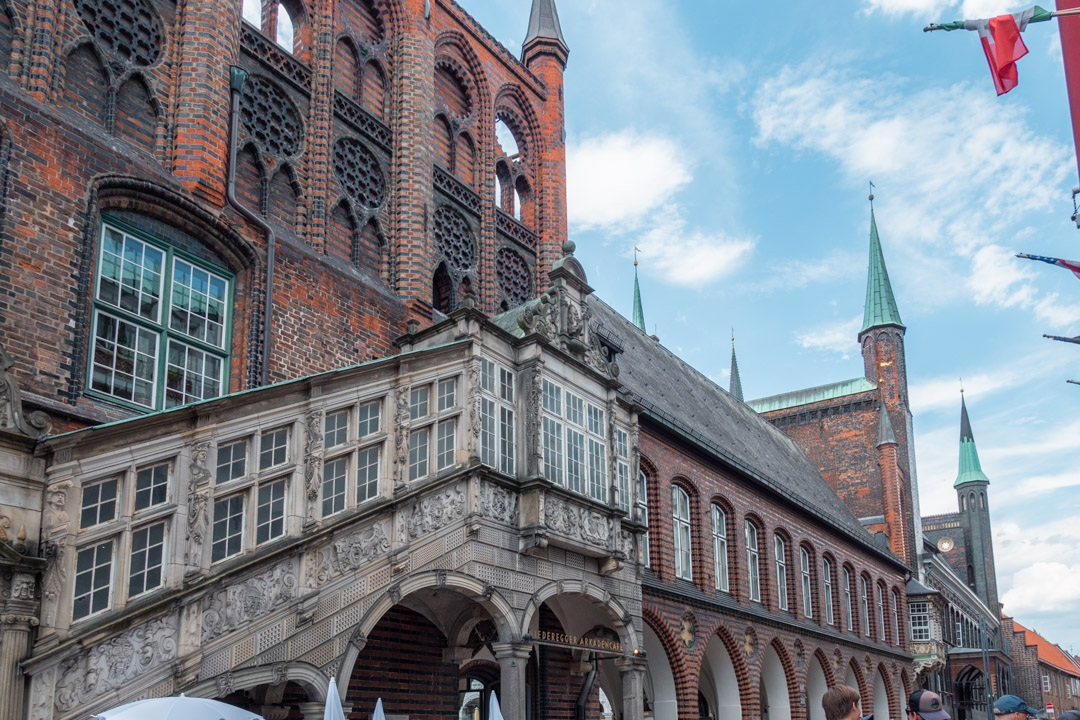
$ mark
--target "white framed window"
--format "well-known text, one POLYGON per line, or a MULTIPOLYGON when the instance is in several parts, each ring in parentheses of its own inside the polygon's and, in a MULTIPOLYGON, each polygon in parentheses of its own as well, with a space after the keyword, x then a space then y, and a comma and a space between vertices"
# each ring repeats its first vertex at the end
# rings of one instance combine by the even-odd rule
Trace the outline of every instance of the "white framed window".
POLYGON ((877 610, 878 620, 879 640, 885 644, 888 640, 888 636, 886 622, 884 596, 884 587, 880 584, 876 586, 877 598, 877 610))
POLYGON ((780 535, 774 535, 774 557, 776 577, 778 607, 782 610, 788 610, 787 575, 786 550, 786 543, 780 535))
POLYGON ((455 464, 457 448, 457 418, 460 413, 458 402, 458 377, 454 376, 415 386, 410 391, 410 418, 412 422, 408 438, 409 456, 408 475, 409 481, 418 480, 451 467, 455 464), (435 396, 434 402, 431 397, 433 387, 435 396))
POLYGON ((866 637, 872 637, 870 610, 870 598, 869 579, 865 577, 861 577, 861 608, 863 624, 863 632, 866 637))
POLYGON ((241 479, 247 475, 249 444, 249 440, 245 438, 218 446, 217 455, 216 484, 220 485, 235 480, 241 479))
POLYGON ((135 512, 164 504, 168 500, 169 477, 171 462, 165 462, 142 468, 137 471, 135 492, 134 507, 135 512))
POLYGON ((843 568, 843 603, 844 621, 846 630, 850 632, 854 630, 853 614, 852 583, 851 573, 847 568, 843 568))
POLYGON ((159 244, 148 236, 129 231, 113 220, 103 220, 99 240, 98 260, 95 274, 88 390, 135 407, 152 410, 177 406, 221 395, 227 386, 231 341, 229 332, 232 286, 232 276, 224 270, 213 268, 163 243, 159 244))
POLYGON ((826 623, 835 626, 833 585, 832 574, 832 564, 827 558, 823 558, 822 563, 823 589, 823 600, 826 623))
POLYGON ((239 555, 244 550, 244 526, 245 494, 241 493, 216 500, 214 506, 214 517, 212 531, 211 561, 216 562, 239 555))
POLYGON ((1051 687, 1051 679, 1049 675, 1044 674, 1042 677, 1042 687, 1044 693, 1050 693, 1052 688, 1051 687))
POLYGON ((256 544, 262 544, 283 536, 285 532, 285 503, 286 480, 282 479, 261 485, 258 489, 257 499, 256 544))
POLYGON ((544 416, 543 433, 545 477, 575 492, 605 503, 610 502, 608 488, 610 483, 607 453, 605 410, 549 380, 543 379, 542 386, 544 416))
POLYGON ((688 580, 692 580, 690 505, 689 498, 686 492, 678 487, 674 487, 672 492, 673 504, 673 523, 675 554, 675 572, 677 577, 688 580))
POLYGON ((748 579, 749 600, 761 602, 760 581, 758 533, 757 528, 751 521, 747 520, 745 526, 745 539, 747 559, 748 579))
POLYGON ((803 615, 808 618, 813 618, 812 580, 811 569, 811 559, 808 551, 805 547, 800 547, 800 557, 802 589, 803 615))
POLYGON ((262 432, 260 436, 259 465, 259 472, 270 470, 286 464, 289 460, 290 429, 288 426, 262 432))
POLYGON ((724 592, 729 592, 728 566, 727 519, 726 512, 719 506, 714 503, 711 507, 712 521, 712 529, 714 548, 715 582, 717 589, 724 592))
POLYGON ((507 475, 516 475, 516 384, 514 374, 506 368, 486 358, 481 358, 481 425, 480 448, 481 462, 507 475))
POLYGON ((109 539, 77 550, 74 590, 73 620, 78 620, 108 609, 111 605, 111 591, 113 583, 114 555, 114 539, 109 539))
POLYGON ((909 602, 909 619, 912 641, 917 642, 929 641, 931 637, 930 629, 929 604, 926 602, 909 602))
POLYGON ((631 498, 630 487, 629 436, 626 430, 616 427, 615 433, 616 467, 617 476, 616 481, 616 504, 621 510, 629 511, 631 498))
POLYGON ((80 529, 83 530, 115 520, 117 516, 117 509, 119 485, 119 479, 114 477, 84 485, 82 489, 82 500, 80 516, 80 529))
POLYGON ((157 522, 134 529, 131 538, 131 550, 129 564, 129 578, 128 597, 133 598, 145 592, 161 587, 164 581, 166 522, 157 522))
POLYGON ((357 487, 357 501, 359 505, 378 496, 379 463, 381 446, 373 446, 358 452, 357 487))
POLYGON ((893 636, 895 639, 895 644, 900 645, 902 637, 898 605, 899 607, 898 594, 895 590, 890 593, 893 624, 893 636))
POLYGON ((331 449, 342 445, 347 441, 349 433, 349 417, 351 413, 349 409, 345 409, 334 412, 326 413, 324 425, 324 448, 331 449))
MULTIPOLYGON (((648 494, 648 481, 647 476, 644 471, 639 471, 637 502, 639 521, 648 528, 649 523, 648 494)), ((648 531, 642 534, 642 562, 645 567, 650 567, 650 544, 648 531)))
POLYGON ((324 518, 345 510, 347 497, 347 486, 349 471, 348 464, 349 456, 344 456, 339 458, 325 462, 323 466, 322 501, 322 514, 324 518))

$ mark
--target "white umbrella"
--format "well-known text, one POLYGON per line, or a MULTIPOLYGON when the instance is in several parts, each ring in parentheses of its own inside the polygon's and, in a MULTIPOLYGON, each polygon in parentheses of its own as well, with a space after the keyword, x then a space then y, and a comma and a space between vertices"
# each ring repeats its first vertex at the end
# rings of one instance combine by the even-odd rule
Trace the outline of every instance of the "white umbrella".
POLYGON ((381 697, 378 700, 373 714, 371 720, 386 720, 385 714, 383 708, 381 697))
POLYGON ((495 692, 493 690, 490 697, 489 714, 488 720, 504 720, 495 692))
POLYGON ((345 720, 343 709, 335 679, 331 678, 329 682, 323 720, 345 720))
POLYGON ((187 697, 182 694, 178 697, 170 697, 140 700, 91 716, 99 720, 265 720, 261 715, 219 701, 203 698, 187 697))

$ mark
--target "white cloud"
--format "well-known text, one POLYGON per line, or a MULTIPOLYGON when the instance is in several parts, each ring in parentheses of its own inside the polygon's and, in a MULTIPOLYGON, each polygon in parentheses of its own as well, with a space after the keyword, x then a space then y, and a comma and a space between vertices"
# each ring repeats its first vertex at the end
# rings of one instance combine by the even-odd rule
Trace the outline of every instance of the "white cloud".
POLYGON ((639 134, 627 129, 570 143, 567 149, 567 178, 569 223, 577 230, 636 227, 651 212, 670 200, 677 191, 693 179, 689 169, 680 159, 681 152, 677 143, 668 137, 652 134, 639 134))
POLYGON ((888 15, 916 14, 926 17, 927 22, 938 22, 959 19, 974 19, 987 18, 1018 10, 1024 6, 1013 3, 1004 3, 999 0, 965 0, 961 3, 954 0, 866 0, 864 11, 868 13, 878 11, 888 15), (954 12, 956 17, 937 17, 945 11, 954 12))
POLYGON ((871 176, 878 186, 878 219, 883 225, 893 283, 911 283, 908 294, 926 308, 960 300, 966 283, 976 302, 1007 308, 1024 308, 1058 329, 1080 322, 1080 307, 1037 290, 1034 273, 1010 256, 1008 245, 1032 232, 1023 223, 1029 212, 1046 209, 1063 194, 1071 168, 1069 148, 1035 130, 1020 106, 998 103, 988 87, 977 89, 967 85, 909 91, 902 82, 891 76, 861 77, 849 67, 826 68, 788 67, 762 84, 751 103, 757 130, 756 143, 762 146, 779 145, 832 158, 855 186, 871 176))
POLYGON ((658 272, 664 280, 675 285, 699 287, 730 274, 746 260, 756 245, 756 239, 734 236, 721 231, 708 233, 698 230, 689 230, 681 209, 673 203, 661 208, 650 216, 649 229, 634 239, 635 246, 640 248, 642 260, 647 262, 650 272, 658 272))
POLYGON ((830 352, 841 354, 843 359, 848 359, 858 346, 856 339, 862 326, 863 318, 861 314, 849 320, 834 323, 816 328, 806 333, 797 333, 795 340, 802 348, 830 352))
POLYGON ((867 0, 865 8, 866 12, 880 11, 886 14, 895 15, 914 13, 925 15, 934 15, 954 3, 947 0, 867 0))
POLYGON ((995 529, 995 563, 998 570, 999 584, 1008 588, 1003 594, 1004 611, 1031 628, 1030 621, 1025 622, 1024 618, 1052 612, 1080 612, 1080 515, 1049 520, 1045 517, 1033 517, 1031 524, 1020 525, 1012 522, 998 523, 995 529), (1036 525, 1039 532, 1031 532, 1036 525))

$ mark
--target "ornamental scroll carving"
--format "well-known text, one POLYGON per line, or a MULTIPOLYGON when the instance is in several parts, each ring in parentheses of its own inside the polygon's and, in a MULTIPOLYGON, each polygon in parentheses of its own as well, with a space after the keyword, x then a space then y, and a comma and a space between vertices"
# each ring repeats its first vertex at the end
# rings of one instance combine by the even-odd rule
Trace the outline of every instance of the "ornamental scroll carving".
POLYGON ((319 410, 312 410, 305 415, 305 453, 304 457, 306 493, 309 501, 317 500, 321 485, 321 457, 319 453, 323 444, 323 434, 322 430, 323 412, 319 410))
POLYGON ((563 535, 584 540, 594 544, 606 546, 612 535, 614 529, 612 520, 595 511, 573 505, 558 497, 548 495, 545 500, 545 525, 550 529, 563 535))
POLYGON ((551 288, 538 299, 523 306, 518 317, 518 324, 526 335, 537 334, 606 376, 618 378, 620 371, 613 352, 602 343, 598 324, 592 321, 592 311, 584 300, 575 300, 565 286, 551 288))
POLYGON ((9 372, 14 363, 14 359, 4 348, 0 346, 0 428, 27 435, 34 438, 40 438, 48 434, 51 429, 51 420, 44 412, 36 411, 27 414, 23 411, 21 395, 18 383, 9 372))
POLYGON ((479 456, 479 439, 481 432, 482 419, 481 414, 481 392, 480 375, 481 371, 479 358, 474 358, 468 364, 467 373, 469 388, 469 429, 471 437, 471 444, 474 449, 474 455, 479 456))
POLYGON ((490 482, 481 480, 479 484, 479 510, 481 515, 510 525, 517 524, 518 517, 517 494, 490 482))
POLYGON ((388 552, 390 548, 390 541, 386 530, 387 520, 375 524, 367 529, 334 542, 333 546, 338 572, 354 571, 370 563, 378 557, 388 552))
POLYGON ((409 389, 407 385, 401 385, 396 388, 396 410, 394 419, 396 444, 396 486, 400 487, 406 484, 408 480, 408 463, 409 451, 408 447, 409 423, 409 389))
POLYGON ((210 441, 202 441, 192 444, 191 449, 190 474, 188 486, 188 514, 187 543, 185 565, 197 567, 201 566, 203 545, 208 522, 207 511, 211 473, 208 467, 208 457, 211 445, 210 441))
POLYGON ((459 484, 423 498, 403 511, 403 521, 399 525, 399 541, 404 544, 425 534, 439 530, 454 521, 462 519, 465 515, 466 501, 465 484, 459 484))
POLYGON ((218 590, 203 600, 202 639, 204 643, 233 630, 243 624, 264 616, 291 600, 296 594, 297 578, 290 564, 282 564, 234 585, 218 590))
POLYGON ((66 713, 87 705, 96 698, 131 683, 148 671, 172 661, 177 655, 178 616, 172 614, 133 628, 94 647, 87 652, 64 661, 60 667, 60 677, 56 687, 55 704, 59 712, 66 713))
POLYGON ((542 381, 541 366, 537 365, 532 368, 528 380, 528 388, 526 402, 526 430, 529 473, 538 474, 542 461, 542 450, 540 440, 540 431, 542 420, 542 381))

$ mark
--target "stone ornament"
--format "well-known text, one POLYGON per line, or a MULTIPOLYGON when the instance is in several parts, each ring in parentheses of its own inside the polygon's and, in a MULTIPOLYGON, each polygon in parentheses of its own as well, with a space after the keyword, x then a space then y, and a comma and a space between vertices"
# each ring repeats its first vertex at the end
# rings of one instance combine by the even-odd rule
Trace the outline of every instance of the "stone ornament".
POLYGON ((833 654, 833 660, 834 674, 839 677, 843 662, 843 657, 841 651, 838 649, 834 649, 833 654))
POLYGON ((231 586, 217 590, 203 600, 202 638, 203 644, 231 631, 244 624, 264 616, 290 601, 296 595, 297 579, 290 564, 281 564, 264 572, 231 586))
POLYGON ((390 550, 390 541, 386 529, 386 522, 380 522, 360 532, 334 542, 333 547, 338 571, 342 573, 359 569, 390 550))
POLYGON ((33 575, 27 573, 15 572, 12 576, 10 587, 10 599, 14 600, 33 601, 35 598, 35 579, 33 575))
POLYGON ((525 260, 517 252, 503 246, 496 254, 496 276, 498 285, 510 308, 522 305, 532 298, 531 270, 525 260))
POLYGON ((466 504, 465 483, 460 483, 423 498, 404 510, 399 517, 399 540, 403 545, 421 536, 438 530, 457 520, 464 519, 466 504))
POLYGON ((481 362, 479 358, 473 358, 469 363, 467 369, 467 375, 469 386, 469 428, 472 439, 471 444, 478 456, 479 452, 478 441, 481 431, 482 420, 481 415, 481 401, 480 366, 481 362))
POLYGON ((757 649, 758 643, 756 632, 752 627, 747 627, 743 636, 743 651, 748 659, 752 659, 757 649))
POLYGON ((396 440, 396 487, 404 486, 408 480, 408 464, 409 450, 408 446, 409 414, 409 389, 407 385, 402 385, 396 388, 396 412, 394 421, 396 440))
POLYGON ((680 632, 678 636, 684 647, 689 649, 695 645, 697 624, 695 616, 690 611, 686 611, 680 619, 680 632))
POLYGON ((322 460, 321 451, 323 447, 323 410, 311 410, 305 414, 305 436, 304 465, 305 483, 307 503, 307 523, 314 523, 319 515, 318 503, 322 482, 322 460))
POLYGON ((14 363, 14 359, 4 348, 0 346, 0 429, 16 432, 37 439, 44 437, 51 429, 51 420, 44 412, 38 411, 25 414, 22 407, 21 392, 17 381, 9 372, 14 363))
POLYGON ((801 639, 797 638, 794 642, 793 647, 793 654, 796 667, 802 669, 805 665, 805 649, 801 639))
POLYGON ((576 506, 554 495, 548 495, 545 499, 545 524, 548 529, 568 537, 577 538, 599 545, 606 545, 614 530, 614 523, 612 519, 604 517, 601 513, 576 506))
POLYGON ((188 486, 187 544, 185 562, 190 567, 200 567, 202 562, 202 549, 208 522, 207 512, 209 496, 209 484, 212 476, 208 466, 208 458, 211 445, 211 441, 202 441, 192 444, 191 449, 190 474, 188 486))
POLYGON ((516 494, 500 486, 482 479, 479 483, 479 511, 482 516, 496 520, 503 523, 513 525, 517 523, 518 515, 517 498, 516 494))
POLYGON ((95 646, 88 651, 61 663, 55 696, 55 707, 63 714, 86 706, 101 695, 121 689, 135 682, 147 672, 171 662, 177 655, 178 618, 174 613, 138 626, 95 646))
POLYGON ((538 472, 542 462, 542 449, 540 441, 540 430, 542 422, 542 366, 538 364, 532 368, 528 381, 528 387, 526 399, 526 435, 528 446, 530 472, 538 472))
POLYGON ((162 21, 150 2, 146 0, 76 0, 74 5, 88 31, 93 37, 97 45, 111 58, 123 64, 144 67, 155 64, 163 54, 165 32, 162 21))

